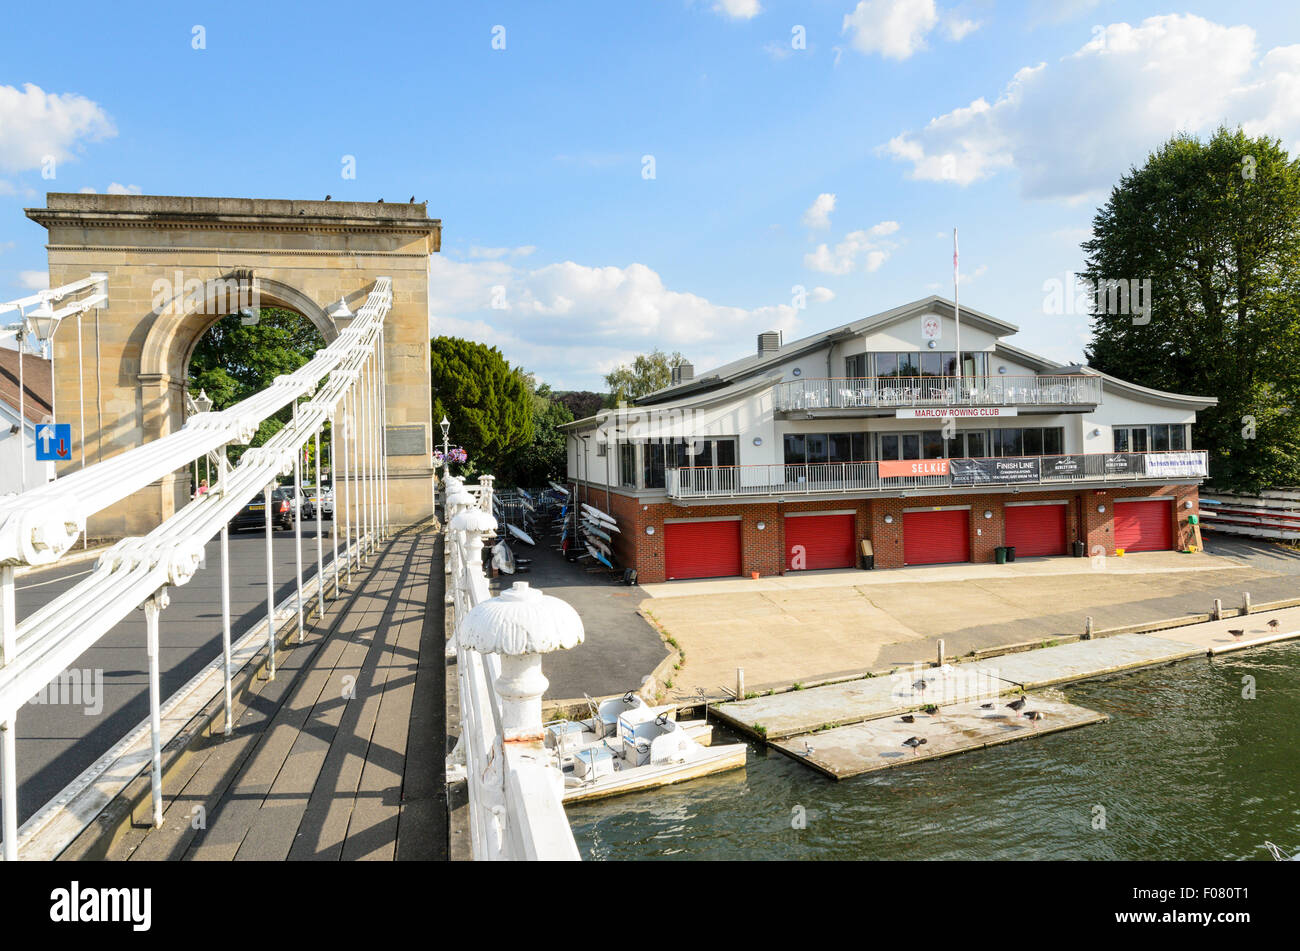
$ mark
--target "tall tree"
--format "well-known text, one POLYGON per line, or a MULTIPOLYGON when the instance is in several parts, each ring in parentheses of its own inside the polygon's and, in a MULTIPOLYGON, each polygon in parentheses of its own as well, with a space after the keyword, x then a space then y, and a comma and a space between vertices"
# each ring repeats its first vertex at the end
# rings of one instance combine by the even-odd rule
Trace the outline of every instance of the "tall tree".
POLYGON ((616 406, 621 403, 632 404, 639 399, 670 384, 672 368, 686 361, 679 351, 669 355, 656 348, 649 354, 642 354, 635 357, 631 365, 622 364, 605 376, 605 383, 610 388, 609 405, 616 406))
POLYGON ((530 383, 518 370, 511 368, 497 348, 454 337, 438 337, 431 340, 431 377, 434 423, 446 416, 451 426, 450 442, 467 450, 470 466, 476 471, 496 472, 509 462, 513 454, 530 443, 533 437, 533 402, 530 383))
POLYGON ((557 400, 547 384, 542 383, 532 391, 533 411, 533 436, 531 441, 514 453, 501 473, 502 478, 509 484, 527 487, 543 487, 548 480, 563 481, 566 474, 566 454, 565 435, 557 427, 573 420, 574 416, 567 406, 557 400))
MULTIPOLYGON (((275 307, 260 308, 256 323, 246 324, 239 315, 222 317, 200 338, 191 357, 187 372, 187 387, 194 397, 204 390, 213 401, 213 410, 222 410, 269 387, 277 376, 294 372, 306 363, 325 342, 319 331, 310 320, 294 311, 275 307)), ((286 407, 261 423, 249 447, 231 446, 227 448, 228 459, 236 463, 246 448, 262 445, 291 419, 293 407, 286 407)), ((322 445, 323 454, 327 459, 328 427, 322 445)))
POLYGON ((590 391, 556 391, 553 398, 567 407, 574 419, 582 419, 594 415, 604 408, 608 398, 607 394, 590 391))
POLYGON ((1174 138, 1122 178, 1094 219, 1093 238, 1082 245, 1087 260, 1084 275, 1096 289, 1116 280, 1151 280, 1151 297, 1143 314, 1107 313, 1104 289, 1095 301, 1088 362, 1100 370, 1156 388, 1218 397, 1219 405, 1198 415, 1195 444, 1210 451, 1211 480, 1220 487, 1254 490, 1262 486, 1300 483, 1300 303, 1300 161, 1292 160, 1279 141, 1221 128, 1205 143, 1185 134, 1174 138))

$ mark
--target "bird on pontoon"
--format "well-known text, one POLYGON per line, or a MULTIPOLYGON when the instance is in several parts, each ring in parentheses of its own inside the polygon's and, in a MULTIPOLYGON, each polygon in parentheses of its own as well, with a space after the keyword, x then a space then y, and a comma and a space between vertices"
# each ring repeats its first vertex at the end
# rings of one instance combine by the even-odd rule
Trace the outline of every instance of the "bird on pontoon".
POLYGON ((1241 638, 1245 633, 1244 629, 1229 629, 1228 632, 1231 635, 1236 639, 1241 638))
POLYGON ((1037 723, 1045 717, 1040 711, 1034 710, 1029 711, 1025 711, 1023 715, 1034 723, 1035 728, 1037 727, 1037 723))
POLYGON ((1280 623, 1277 619, 1272 619, 1268 621, 1268 626, 1271 630, 1275 630, 1279 627, 1280 623))
POLYGON ((1023 695, 1019 698, 1006 705, 1010 710, 1019 711, 1027 704, 1027 700, 1023 695))
POLYGON ((911 724, 915 722, 915 718, 914 715, 908 714, 902 716, 901 719, 902 722, 911 724))
POLYGON ((927 686, 926 682, 923 678, 922 680, 915 681, 912 686, 913 690, 924 691, 927 686))
POLYGON ((993 709, 994 703, 991 701, 980 705, 980 709, 988 710, 989 709, 993 709))
POLYGON ((928 741, 924 738, 913 736, 904 741, 902 745, 907 746, 912 748, 915 755, 920 745, 925 745, 928 741))

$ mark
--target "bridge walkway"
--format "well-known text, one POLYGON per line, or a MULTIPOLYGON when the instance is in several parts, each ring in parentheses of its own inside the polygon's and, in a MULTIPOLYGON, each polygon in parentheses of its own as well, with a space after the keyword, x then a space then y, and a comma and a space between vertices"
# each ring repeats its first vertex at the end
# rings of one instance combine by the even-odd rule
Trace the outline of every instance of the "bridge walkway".
POLYGON ((447 831, 444 773, 443 535, 429 521, 391 537, 355 581, 343 607, 308 625, 303 644, 289 643, 278 656, 276 680, 254 679, 228 738, 217 727, 200 738, 176 775, 167 776, 163 827, 133 825, 111 845, 108 859, 183 860, 344 860, 445 859, 447 831))

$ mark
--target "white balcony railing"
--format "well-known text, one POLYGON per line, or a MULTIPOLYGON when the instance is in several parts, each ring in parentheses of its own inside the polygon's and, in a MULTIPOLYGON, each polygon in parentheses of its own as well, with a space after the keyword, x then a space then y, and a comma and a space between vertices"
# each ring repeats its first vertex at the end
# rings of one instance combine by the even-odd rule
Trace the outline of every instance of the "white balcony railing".
POLYGON ((1131 481, 1184 481, 1208 476, 1207 452, 1201 451, 1175 451, 1171 452, 1074 454, 943 460, 911 460, 921 467, 931 462, 944 471, 934 474, 881 476, 878 462, 783 464, 668 469, 665 474, 667 495, 677 499, 812 495, 826 493, 894 492, 906 489, 961 490, 972 487, 988 487, 1131 481))
POLYGON ((783 382, 775 385, 775 409, 782 412, 828 409, 887 409, 917 407, 967 407, 1040 405, 1049 407, 1094 405, 1101 401, 1101 377, 1078 374, 1050 376, 1019 376, 931 377, 879 377, 812 379, 783 382))
MULTIPOLYGON (((552 753, 541 743, 541 698, 547 684, 541 673, 539 653, 523 653, 536 647, 521 646, 521 626, 495 610, 476 619, 493 618, 499 631, 477 629, 467 638, 470 614, 478 606, 497 610, 482 565, 484 534, 494 532, 491 477, 483 477, 480 486, 465 486, 453 478, 448 480, 446 554, 454 633, 447 652, 456 659, 461 735, 448 761, 448 782, 463 779, 468 785, 468 811, 472 856, 476 860, 579 860, 579 852, 562 805, 563 776, 552 753)), ((575 612, 570 620, 578 625, 568 644, 583 637, 575 612)))

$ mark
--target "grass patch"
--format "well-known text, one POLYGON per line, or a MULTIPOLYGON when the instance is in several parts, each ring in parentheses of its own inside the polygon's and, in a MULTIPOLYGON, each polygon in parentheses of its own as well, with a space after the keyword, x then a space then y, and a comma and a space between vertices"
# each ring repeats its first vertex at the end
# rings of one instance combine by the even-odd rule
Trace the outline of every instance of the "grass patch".
POLYGON ((755 733, 764 738, 767 736, 767 730, 766 726, 760 723, 752 723, 751 727, 755 733))

